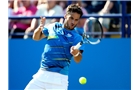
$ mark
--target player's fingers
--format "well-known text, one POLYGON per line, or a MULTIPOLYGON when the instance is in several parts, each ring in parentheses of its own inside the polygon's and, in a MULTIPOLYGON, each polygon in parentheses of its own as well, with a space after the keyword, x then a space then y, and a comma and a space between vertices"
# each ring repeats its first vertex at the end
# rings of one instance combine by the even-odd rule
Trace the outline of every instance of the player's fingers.
POLYGON ((43 21, 47 18, 41 16, 40 17, 41 21, 43 21))
POLYGON ((74 45, 73 47, 72 45, 70 53, 73 55, 77 54, 79 52, 78 49, 74 49, 74 45))
POLYGON ((46 18, 44 17, 42 19, 44 22, 46 18))
POLYGON ((42 19, 42 23, 44 24, 46 19, 44 16, 42 19))
POLYGON ((73 56, 74 51, 74 47, 72 46, 70 49, 70 52, 73 56))
POLYGON ((40 22, 42 23, 43 21, 43 17, 41 15, 40 20, 41 18, 40 22))
POLYGON ((71 54, 74 50, 74 47, 72 46, 70 49, 71 54))
POLYGON ((73 47, 72 45, 71 50, 74 50, 74 46, 73 47))
POLYGON ((42 20, 42 16, 40 16, 41 21, 42 20))
POLYGON ((63 23, 64 19, 62 18, 60 18, 59 22, 62 23, 63 23))

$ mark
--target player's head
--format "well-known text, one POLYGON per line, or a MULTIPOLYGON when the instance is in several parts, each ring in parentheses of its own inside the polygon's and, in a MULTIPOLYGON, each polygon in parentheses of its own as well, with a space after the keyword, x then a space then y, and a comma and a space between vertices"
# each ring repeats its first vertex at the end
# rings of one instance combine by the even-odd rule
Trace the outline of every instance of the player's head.
POLYGON ((83 13, 81 7, 77 4, 72 4, 68 6, 66 10, 66 13, 64 17, 65 19, 64 24, 65 28, 70 29, 70 30, 75 28, 78 23, 80 18, 82 17, 83 13))

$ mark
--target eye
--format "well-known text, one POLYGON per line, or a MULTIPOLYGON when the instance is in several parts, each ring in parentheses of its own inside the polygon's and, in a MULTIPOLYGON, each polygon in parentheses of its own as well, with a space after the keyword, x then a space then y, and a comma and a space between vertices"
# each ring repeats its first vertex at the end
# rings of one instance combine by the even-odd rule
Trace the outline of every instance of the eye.
POLYGON ((78 21, 80 19, 75 19, 75 21, 78 21))
POLYGON ((69 18, 73 20, 73 17, 71 17, 69 18))

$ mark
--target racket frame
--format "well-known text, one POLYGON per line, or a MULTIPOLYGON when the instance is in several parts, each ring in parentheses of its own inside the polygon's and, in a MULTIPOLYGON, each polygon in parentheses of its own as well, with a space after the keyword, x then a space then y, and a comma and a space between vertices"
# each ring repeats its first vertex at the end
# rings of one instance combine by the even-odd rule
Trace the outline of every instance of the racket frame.
POLYGON ((90 38, 89 35, 86 34, 85 29, 85 25, 84 26, 84 32, 82 36, 83 37, 82 41, 77 44, 77 45, 73 48, 78 49, 83 45, 81 44, 88 44, 95 45, 100 43, 102 38, 103 38, 103 28, 101 24, 98 19, 93 17, 89 17, 86 21, 85 24, 86 24, 89 20, 93 20, 98 21, 96 22, 100 25, 101 29, 101 36, 97 41, 93 42, 92 42, 88 39, 90 38))

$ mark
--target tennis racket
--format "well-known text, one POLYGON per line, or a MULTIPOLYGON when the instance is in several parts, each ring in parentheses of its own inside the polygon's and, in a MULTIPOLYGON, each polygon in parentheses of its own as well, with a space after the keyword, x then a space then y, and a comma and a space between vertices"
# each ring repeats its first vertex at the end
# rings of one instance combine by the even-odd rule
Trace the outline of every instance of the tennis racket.
POLYGON ((84 27, 84 32, 82 36, 83 37, 82 41, 78 43, 75 47, 75 49, 79 49, 82 45, 83 44, 88 44, 95 45, 100 43, 102 38, 103 38, 103 29, 101 24, 97 18, 91 17, 86 20, 83 29, 84 27))

